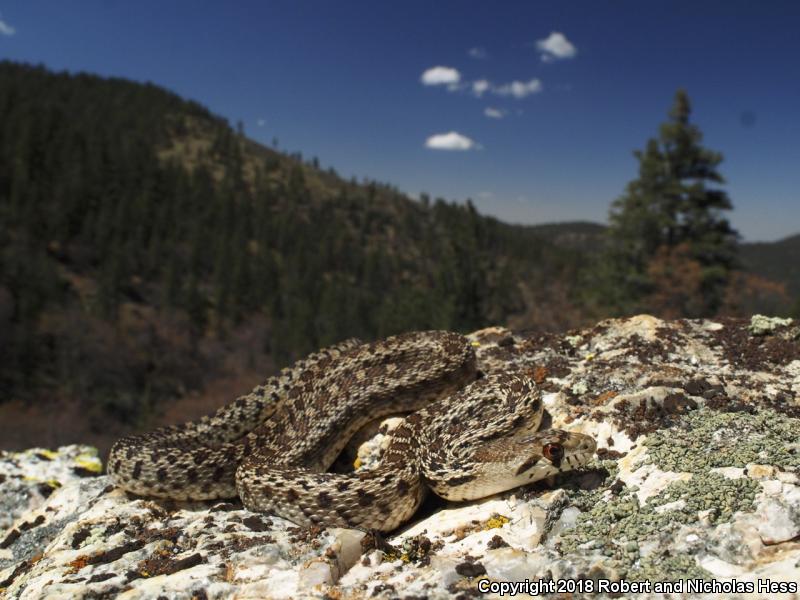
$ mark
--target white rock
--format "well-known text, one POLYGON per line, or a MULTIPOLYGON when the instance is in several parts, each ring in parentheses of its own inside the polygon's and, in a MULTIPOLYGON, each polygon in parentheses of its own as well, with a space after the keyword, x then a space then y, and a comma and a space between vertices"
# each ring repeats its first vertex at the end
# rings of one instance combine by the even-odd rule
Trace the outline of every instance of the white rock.
MULTIPOLYGON (((603 552, 609 548, 629 550, 592 529, 579 507, 600 507, 633 492, 641 505, 678 481, 692 482, 693 474, 665 472, 650 464, 645 436, 628 432, 667 429, 682 421, 663 401, 669 394, 684 394, 687 382, 700 379, 703 386, 724 383, 726 396, 758 409, 765 395, 800 393, 800 359, 785 365, 739 361, 733 344, 741 343, 741 324, 704 321, 669 322, 641 315, 629 320, 610 320, 576 335, 581 352, 565 353, 563 340, 537 348, 519 336, 514 345, 496 353, 493 340, 509 334, 504 330, 486 330, 475 338, 482 371, 543 368, 546 373, 544 403, 554 425, 593 434, 601 446, 626 455, 616 462, 617 476, 602 484, 605 471, 561 478, 571 489, 543 490, 543 484, 471 503, 452 504, 384 538, 399 554, 370 550, 362 556, 362 532, 351 530, 300 530, 282 519, 250 513, 237 504, 177 503, 135 499, 108 487, 107 477, 78 478, 74 468, 86 447, 0 454, 0 518, 0 583, 7 598, 78 598, 82 595, 156 600, 160 596, 182 600, 205 594, 209 598, 333 598, 352 599, 418 596, 438 600, 473 592, 476 580, 466 576, 485 568, 488 577, 511 582, 550 572, 554 579, 597 573, 619 578, 618 565, 603 552), (588 530, 592 536, 579 539, 577 550, 565 554, 564 542, 588 530), (63 485, 46 498, 36 490, 48 479, 63 485), (571 392, 584 390, 578 399, 571 392)), ((668 557, 687 556, 718 579, 796 581, 800 578, 799 477, 785 465, 771 464, 767 452, 744 470, 732 464, 709 470, 737 480, 745 476, 760 483, 754 509, 735 512, 727 523, 712 509, 699 512, 699 520, 634 540, 630 569, 668 557)), ((377 435, 352 453, 349 462, 360 456, 363 469, 373 464, 389 437, 377 435)), ((729 430, 719 431, 715 441, 723 448, 738 441, 729 430)), ((678 498, 658 510, 680 510, 686 499, 678 498)), ((701 407, 705 401, 701 392, 692 397, 701 407)))
POLYGON ((649 498, 657 495, 673 483, 680 481, 689 481, 692 477, 692 473, 679 473, 662 471, 653 464, 642 462, 647 459, 647 447, 641 444, 619 461, 620 471, 618 477, 629 487, 638 487, 636 494, 640 503, 644 503, 649 498))
POLYGON ((700 567, 708 571, 716 578, 727 578, 740 577, 748 571, 743 567, 726 562, 714 556, 704 556, 698 560, 700 567))
POLYGON ((729 479, 739 479, 745 476, 745 470, 741 468, 737 467, 720 467, 716 468, 709 469, 709 472, 718 474, 729 479))
MULTIPOLYGON (((758 510, 760 518, 758 531, 764 544, 770 545, 791 540, 800 536, 800 502, 790 506, 784 499, 770 497, 760 504, 758 510)), ((787 498, 790 503, 792 498, 787 498)))

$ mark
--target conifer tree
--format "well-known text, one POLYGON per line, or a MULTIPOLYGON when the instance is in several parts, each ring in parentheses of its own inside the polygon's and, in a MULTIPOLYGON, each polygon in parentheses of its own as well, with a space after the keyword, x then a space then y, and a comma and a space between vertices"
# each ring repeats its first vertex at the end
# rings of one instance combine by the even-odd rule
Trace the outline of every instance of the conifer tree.
POLYGON ((609 298, 620 312, 648 309, 647 297, 658 290, 660 282, 653 280, 653 274, 661 271, 650 264, 654 259, 674 261, 676 253, 697 262, 701 268, 699 292, 703 298, 692 300, 684 316, 701 316, 714 314, 721 304, 730 273, 736 265, 737 234, 723 214, 733 207, 726 192, 718 187, 725 182, 718 168, 724 156, 702 146, 702 134, 699 128, 690 122, 691 107, 686 90, 678 89, 667 121, 660 126, 659 136, 649 140, 644 150, 633 153, 639 161, 639 177, 629 183, 624 194, 613 203, 610 213, 608 273, 615 298, 609 298))

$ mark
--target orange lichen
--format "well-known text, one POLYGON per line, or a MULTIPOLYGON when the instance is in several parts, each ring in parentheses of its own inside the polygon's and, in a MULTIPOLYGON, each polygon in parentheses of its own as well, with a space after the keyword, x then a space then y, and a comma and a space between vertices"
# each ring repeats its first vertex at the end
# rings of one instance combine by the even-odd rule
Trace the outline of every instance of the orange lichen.
POLYGON ((80 570, 85 567, 89 564, 89 556, 83 555, 77 558, 69 563, 69 568, 66 574, 72 574, 76 573, 80 570))
POLYGON ((604 404, 618 395, 617 391, 610 390, 605 392, 604 392, 592 400, 592 404, 596 406, 602 405, 604 404))

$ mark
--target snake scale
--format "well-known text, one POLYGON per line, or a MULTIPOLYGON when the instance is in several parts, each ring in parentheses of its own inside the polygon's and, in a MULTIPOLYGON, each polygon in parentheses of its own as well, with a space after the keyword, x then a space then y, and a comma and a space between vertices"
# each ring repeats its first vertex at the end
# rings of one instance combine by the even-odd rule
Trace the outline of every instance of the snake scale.
POLYGON ((597 448, 591 436, 556 430, 538 431, 543 410, 541 394, 532 379, 511 373, 477 377, 474 349, 465 337, 451 332, 431 331, 402 334, 372 343, 350 340, 310 355, 209 416, 196 421, 119 439, 109 452, 108 471, 117 486, 139 495, 186 500, 240 497, 247 509, 273 513, 302 525, 356 527, 390 531, 411 518, 429 489, 449 500, 477 499, 584 465, 597 448), (374 469, 344 474, 326 472, 351 437, 366 424, 380 417, 403 412, 411 413, 393 433, 380 465, 374 469))

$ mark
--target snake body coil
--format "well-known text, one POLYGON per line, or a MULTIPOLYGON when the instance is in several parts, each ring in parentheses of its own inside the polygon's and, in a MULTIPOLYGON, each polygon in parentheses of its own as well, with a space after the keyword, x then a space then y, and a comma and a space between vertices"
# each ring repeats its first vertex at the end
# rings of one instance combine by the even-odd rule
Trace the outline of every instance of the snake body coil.
POLYGON ((186 424, 161 428, 149 433, 122 438, 112 446, 107 471, 120 487, 141 495, 183 500, 240 497, 247 508, 277 514, 299 524, 371 528, 389 532, 412 516, 429 488, 446 499, 461 500, 480 498, 586 464, 595 450, 595 441, 589 436, 555 430, 537 432, 543 410, 541 395, 532 380, 507 373, 476 380, 475 354, 467 339, 455 333, 434 331, 404 334, 364 345, 352 339, 307 357, 210 416, 186 424), (382 416, 414 411, 394 432, 379 468, 348 474, 325 473, 351 437, 366 424, 382 416))

